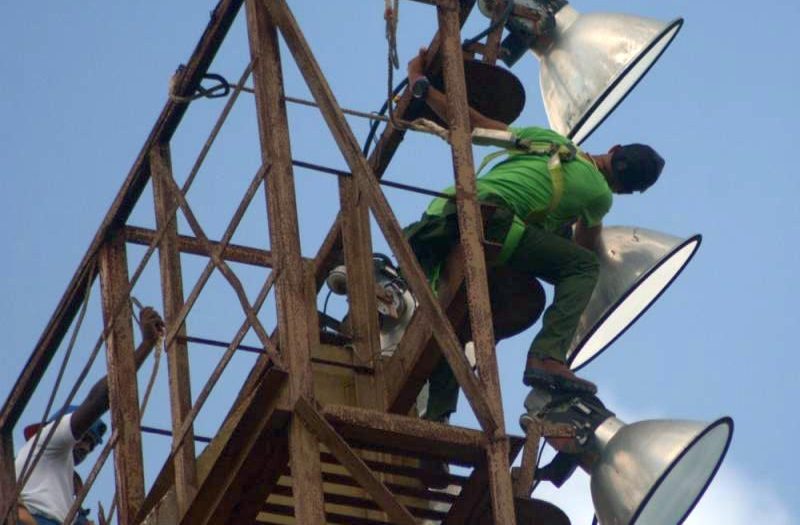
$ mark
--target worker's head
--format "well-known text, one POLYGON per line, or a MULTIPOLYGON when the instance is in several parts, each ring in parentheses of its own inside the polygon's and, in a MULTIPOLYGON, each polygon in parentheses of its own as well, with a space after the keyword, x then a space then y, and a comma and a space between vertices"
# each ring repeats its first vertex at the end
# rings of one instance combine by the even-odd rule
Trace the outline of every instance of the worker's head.
MULTIPOLYGON (((107 430, 107 426, 101 419, 97 419, 76 443, 73 447, 73 458, 76 465, 80 463, 97 445, 102 444, 104 435, 107 430)), ((45 425, 58 420, 62 417, 75 411, 78 406, 70 405, 63 408, 46 421, 45 425)), ((41 425, 37 423, 26 426, 23 431, 24 436, 26 440, 32 439, 40 429, 41 425)), ((46 434, 42 434, 39 439, 41 444, 46 437, 46 434)))
POLYGON ((611 184, 613 192, 626 194, 644 191, 656 182, 665 164, 664 160, 652 147, 641 144, 629 144, 622 146, 615 146, 609 151, 610 157, 609 167, 611 172, 611 184))

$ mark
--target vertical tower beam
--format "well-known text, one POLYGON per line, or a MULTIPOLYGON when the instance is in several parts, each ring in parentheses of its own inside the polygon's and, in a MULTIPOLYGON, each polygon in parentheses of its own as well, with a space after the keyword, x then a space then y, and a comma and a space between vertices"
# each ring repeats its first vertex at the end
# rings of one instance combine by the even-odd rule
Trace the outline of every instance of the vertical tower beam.
POLYGON ((134 356, 134 342, 130 303, 126 248, 123 235, 118 232, 111 235, 102 248, 99 256, 104 326, 111 326, 106 338, 108 373, 108 383, 112 425, 119 437, 115 450, 115 468, 120 525, 131 525, 144 500, 143 454, 141 444, 140 415, 134 356))
POLYGON ((481 384, 471 371, 455 332, 436 301, 424 275, 374 175, 356 142, 355 138, 296 21, 284 0, 271 0, 265 4, 274 16, 297 63, 347 163, 369 203, 377 221, 404 271, 412 290, 417 293, 421 311, 426 315, 430 315, 434 335, 483 428, 494 432, 498 426, 481 384))
POLYGON ((361 198, 361 193, 355 179, 340 177, 339 182, 342 225, 342 233, 345 262, 348 273, 348 292, 350 325, 357 355, 362 362, 368 362, 374 359, 380 351, 379 330, 375 297, 375 283, 372 258, 372 248, 369 219, 369 208, 366 199, 361 198))
MULTIPOLYGON (((165 230, 159 249, 159 257, 164 319, 167 327, 171 327, 183 307, 184 297, 176 216, 176 203, 172 197, 168 180, 173 178, 169 145, 163 143, 154 146, 150 153, 150 166, 154 197, 157 228, 165 230)), ((182 441, 178 441, 180 430, 192 407, 188 352, 185 341, 186 331, 185 322, 181 324, 176 336, 167 350, 171 410, 174 441, 172 446, 174 451, 174 474, 178 515, 183 516, 197 489, 197 479, 193 428, 189 429, 182 441)))
POLYGON ((447 95, 450 137, 456 182, 456 194, 461 245, 464 251, 467 294, 472 334, 475 345, 478 368, 497 427, 486 449, 494 523, 513 523, 515 519, 508 455, 508 441, 505 435, 500 386, 494 344, 494 336, 484 254, 482 243, 483 233, 481 213, 478 201, 470 136, 471 130, 460 40, 460 30, 458 1, 448 6, 440 4, 437 8, 440 33, 442 37, 443 71, 447 95))
MULTIPOLYGON (((272 163, 271 173, 267 179, 267 206, 271 246, 275 258, 273 271, 277 272, 276 286, 279 344, 289 366, 289 388, 291 403, 302 397, 313 398, 312 372, 310 359, 311 341, 319 327, 311 326, 312 317, 308 315, 311 299, 304 278, 314 278, 306 273, 301 256, 290 146, 277 32, 274 22, 264 3, 257 0, 247 0, 247 18, 251 53, 254 66, 253 73, 262 157, 272 163)), ((298 523, 325 523, 324 506, 318 441, 299 419, 291 422, 289 436, 290 459, 295 501, 295 516, 298 523)))
MULTIPOLYGON (((12 433, 9 427, 8 431, 4 430, 0 431, 0 512, 3 512, 1 520, 16 502, 12 498, 15 493, 16 482, 12 433)), ((17 525, 17 519, 16 509, 13 509, 9 514, 6 520, 2 521, 3 525, 17 525)))

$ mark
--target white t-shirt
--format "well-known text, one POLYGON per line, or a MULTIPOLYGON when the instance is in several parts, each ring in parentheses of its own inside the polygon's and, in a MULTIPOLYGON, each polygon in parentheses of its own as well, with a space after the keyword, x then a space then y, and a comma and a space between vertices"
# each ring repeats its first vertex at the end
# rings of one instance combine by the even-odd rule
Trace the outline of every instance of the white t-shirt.
MULTIPOLYGON (((31 513, 40 514, 63 523, 74 500, 73 474, 74 470, 73 448, 77 441, 72 435, 70 423, 72 414, 64 415, 57 423, 50 423, 43 427, 37 446, 37 454, 53 424, 58 425, 41 458, 29 478, 20 495, 21 501, 31 513)), ((15 465, 18 478, 29 454, 34 438, 26 442, 17 455, 15 465)))

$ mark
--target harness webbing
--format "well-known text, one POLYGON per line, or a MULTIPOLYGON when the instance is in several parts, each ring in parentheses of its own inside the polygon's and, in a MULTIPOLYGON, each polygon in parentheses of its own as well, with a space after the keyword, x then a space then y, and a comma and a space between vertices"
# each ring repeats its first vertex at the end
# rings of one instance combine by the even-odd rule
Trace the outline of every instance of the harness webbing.
POLYGON ((522 139, 517 141, 517 147, 497 151, 486 156, 478 169, 477 174, 481 172, 488 163, 503 155, 510 157, 522 155, 549 155, 547 166, 552 186, 552 195, 547 207, 543 209, 533 211, 523 218, 515 216, 503 242, 501 250, 493 264, 498 265, 505 263, 513 254, 517 247, 528 224, 539 222, 557 207, 563 195, 564 187, 564 174, 562 162, 570 162, 580 155, 584 159, 586 155, 571 144, 557 144, 552 142, 532 141, 522 139))

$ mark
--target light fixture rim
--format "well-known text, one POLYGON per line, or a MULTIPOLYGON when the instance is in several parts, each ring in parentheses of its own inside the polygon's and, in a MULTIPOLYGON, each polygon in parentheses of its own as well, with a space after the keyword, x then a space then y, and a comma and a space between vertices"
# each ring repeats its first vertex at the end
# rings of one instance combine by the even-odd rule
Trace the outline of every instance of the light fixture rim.
POLYGON ((576 145, 580 145, 594 133, 599 127, 616 109, 635 88, 657 62, 672 43, 680 31, 684 22, 683 17, 678 17, 669 22, 665 28, 622 70, 604 91, 583 114, 575 125, 569 131, 565 136, 571 140, 599 106, 625 77, 662 38, 674 28, 678 27, 667 43, 652 62, 611 108, 583 137, 576 145))
POLYGON ((642 274, 628 290, 617 299, 612 308, 607 309, 599 320, 593 325, 580 344, 567 359, 567 363, 573 371, 577 371, 585 367, 605 351, 646 313, 650 308, 673 283, 689 264, 696 254, 702 242, 702 234, 694 234, 677 245, 646 272, 642 274), (651 301, 616 335, 590 358, 573 369, 571 365, 588 342, 605 322, 629 296, 657 270, 677 253, 694 241, 695 246, 685 263, 681 267, 651 301))
POLYGON ((715 466, 706 480, 702 488, 698 493, 689 507, 677 523, 683 523, 695 507, 706 491, 715 477, 726 456, 732 440, 734 429, 734 420, 729 416, 723 416, 707 425, 705 429, 692 439, 659 477, 642 500, 628 524, 635 525, 645 507, 658 488, 674 468, 693 447, 696 443, 712 430, 723 424, 728 426, 729 430, 725 444, 715 466))

